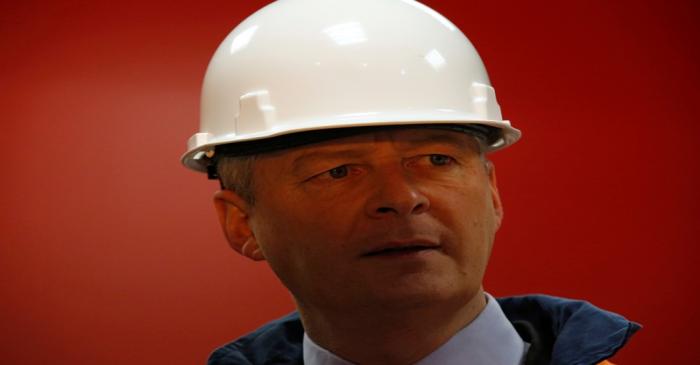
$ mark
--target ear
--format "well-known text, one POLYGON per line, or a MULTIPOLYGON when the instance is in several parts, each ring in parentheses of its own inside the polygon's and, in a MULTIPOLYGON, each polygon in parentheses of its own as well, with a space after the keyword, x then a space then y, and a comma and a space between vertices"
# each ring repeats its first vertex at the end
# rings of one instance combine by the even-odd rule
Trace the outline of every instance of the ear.
POLYGON ((495 168, 494 164, 490 161, 486 161, 486 166, 489 179, 490 186, 490 190, 492 202, 494 208, 495 216, 496 230, 500 227, 503 217, 503 207, 498 190, 497 186, 497 182, 495 168))
POLYGON ((264 260, 265 258, 263 253, 257 242, 248 222, 250 206, 239 196, 235 192, 228 190, 222 190, 215 193, 214 198, 214 203, 221 226, 226 237, 231 247, 240 254, 256 261, 264 260))

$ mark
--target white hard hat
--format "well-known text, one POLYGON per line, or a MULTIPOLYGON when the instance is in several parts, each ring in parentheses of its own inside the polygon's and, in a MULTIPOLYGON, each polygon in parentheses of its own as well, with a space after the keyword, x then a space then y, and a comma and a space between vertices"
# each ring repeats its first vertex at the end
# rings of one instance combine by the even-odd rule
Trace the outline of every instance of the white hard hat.
POLYGON ((228 35, 216 51, 207 69, 202 91, 200 132, 192 136, 182 160, 187 167, 199 171, 207 171, 218 145, 254 147, 283 136, 288 142, 301 132, 353 127, 370 127, 415 124, 419 125, 444 124, 479 127, 495 131, 495 137, 489 141, 488 152, 508 146, 518 140, 520 132, 503 119, 485 68, 475 48, 458 28, 443 16, 423 4, 409 0, 281 0, 272 3, 247 18, 228 35))

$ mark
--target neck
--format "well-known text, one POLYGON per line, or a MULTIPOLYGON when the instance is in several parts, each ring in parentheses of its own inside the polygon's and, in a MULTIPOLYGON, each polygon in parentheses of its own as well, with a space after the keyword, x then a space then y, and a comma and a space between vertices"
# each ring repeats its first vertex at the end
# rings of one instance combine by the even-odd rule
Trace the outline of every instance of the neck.
POLYGON ((417 362, 437 349, 478 316, 487 303, 483 291, 479 290, 473 297, 466 302, 452 304, 447 302, 418 308, 390 309, 367 309, 334 313, 311 310, 298 302, 299 311, 307 334, 314 342, 342 358, 353 363, 366 365, 383 364, 409 364, 417 362))

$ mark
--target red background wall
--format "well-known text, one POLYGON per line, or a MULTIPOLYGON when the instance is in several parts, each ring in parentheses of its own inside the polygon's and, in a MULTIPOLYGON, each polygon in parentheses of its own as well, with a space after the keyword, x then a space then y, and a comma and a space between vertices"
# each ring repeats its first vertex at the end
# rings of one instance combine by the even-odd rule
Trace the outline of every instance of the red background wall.
MULTIPOLYGON (((264 264, 248 262, 229 250, 218 229, 210 200, 216 184, 179 166, 186 139, 197 129, 199 88, 210 55, 232 27, 267 1, 135 2, 26 1, 0 4, 0 89, 2 178, 0 182, 0 362, 7 364, 89 364, 203 363, 211 349, 292 308, 292 301, 264 264)), ((700 324, 696 311, 698 283, 699 183, 696 108, 699 102, 699 9, 692 0, 556 1, 432 1, 425 2, 451 18, 474 42, 486 62, 506 117, 524 131, 524 139, 510 150, 494 155, 506 209, 505 225, 500 232, 486 285, 494 295, 540 292, 583 298, 645 324, 645 328, 615 360, 622 364, 695 363, 700 356, 694 336, 700 324)))

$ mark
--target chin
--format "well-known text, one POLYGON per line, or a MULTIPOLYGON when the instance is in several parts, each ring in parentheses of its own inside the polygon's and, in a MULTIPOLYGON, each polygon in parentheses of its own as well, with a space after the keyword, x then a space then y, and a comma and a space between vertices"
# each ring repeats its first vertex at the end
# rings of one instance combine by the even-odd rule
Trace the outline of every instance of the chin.
POLYGON ((449 305, 462 306, 469 302, 480 290, 479 285, 474 288, 462 286, 450 285, 448 280, 442 280, 437 282, 393 282, 390 288, 385 288, 377 293, 373 293, 371 297, 375 303, 385 308, 400 309, 419 309, 425 307, 435 307, 436 305, 449 305))

